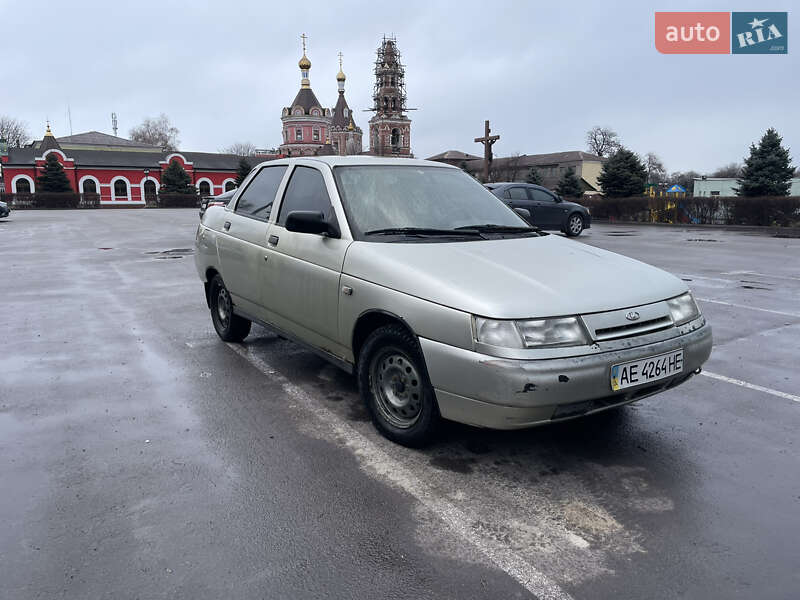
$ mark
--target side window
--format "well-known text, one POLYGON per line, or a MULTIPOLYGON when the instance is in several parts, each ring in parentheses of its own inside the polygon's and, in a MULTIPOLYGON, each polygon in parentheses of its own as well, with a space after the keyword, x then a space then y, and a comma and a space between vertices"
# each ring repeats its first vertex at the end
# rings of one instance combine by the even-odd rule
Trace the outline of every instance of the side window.
POLYGON ((555 198, 550 194, 544 191, 533 188, 529 189, 531 196, 534 201, 547 202, 551 203, 555 202, 555 198))
POLYGON ((302 166, 297 166, 291 176, 285 192, 278 217, 278 225, 284 225, 288 214, 293 211, 315 211, 322 212, 329 220, 332 215, 332 207, 322 174, 314 168, 302 166))
POLYGON ((508 195, 506 197, 513 200, 527 200, 528 198, 526 194, 525 188, 519 187, 513 187, 507 190, 508 195))
POLYGON ((268 219, 279 186, 287 167, 283 166, 263 167, 251 181, 239 197, 235 210, 236 213, 264 220, 268 219))

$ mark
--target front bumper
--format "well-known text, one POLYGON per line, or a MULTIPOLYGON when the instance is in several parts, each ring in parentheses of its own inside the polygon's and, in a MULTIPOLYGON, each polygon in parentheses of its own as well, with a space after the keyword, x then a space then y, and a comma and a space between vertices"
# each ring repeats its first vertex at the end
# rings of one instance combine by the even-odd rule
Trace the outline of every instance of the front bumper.
POLYGON ((551 359, 527 360, 499 358, 421 338, 420 342, 431 382, 435 391, 441 415, 447 419, 492 429, 518 429, 593 413, 636 400, 676 386, 690 378, 710 356, 712 341, 711 327, 706 324, 686 334, 639 346, 575 357, 551 359), (610 383, 611 365, 682 349, 684 353, 684 370, 673 377, 613 392, 610 383))

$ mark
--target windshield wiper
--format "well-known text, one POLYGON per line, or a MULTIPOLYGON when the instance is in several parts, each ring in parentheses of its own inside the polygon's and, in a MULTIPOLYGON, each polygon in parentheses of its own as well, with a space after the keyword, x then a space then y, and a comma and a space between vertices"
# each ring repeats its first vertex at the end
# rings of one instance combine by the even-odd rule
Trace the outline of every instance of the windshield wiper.
POLYGON ((510 226, 495 224, 475 224, 454 228, 457 230, 472 230, 480 232, 512 233, 540 232, 541 231, 538 227, 526 226, 510 226))
POLYGON ((479 236, 480 232, 472 228, 442 229, 414 227, 396 227, 394 228, 386 228, 367 231, 364 235, 399 235, 422 236, 453 236, 474 235, 479 236))

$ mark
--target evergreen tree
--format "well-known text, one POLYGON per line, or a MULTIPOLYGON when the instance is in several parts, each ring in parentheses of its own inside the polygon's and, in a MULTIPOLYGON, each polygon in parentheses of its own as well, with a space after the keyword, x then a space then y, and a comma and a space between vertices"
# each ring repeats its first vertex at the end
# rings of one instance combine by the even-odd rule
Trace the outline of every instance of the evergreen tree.
POLYGON ((58 161, 55 153, 50 153, 46 158, 45 164, 40 175, 37 178, 37 189, 43 192, 64 193, 72 191, 70 183, 65 173, 63 168, 58 161))
POLYGON ((252 169, 251 165, 246 158, 242 157, 239 161, 235 183, 237 187, 240 187, 244 180, 248 175, 252 169))
POLYGON ((191 178, 176 159, 173 159, 163 173, 162 178, 161 193, 188 194, 197 194, 195 187, 191 183, 191 178))
POLYGON ((557 186, 556 189, 559 195, 568 198, 577 198, 581 196, 583 191, 581 184, 575 173, 574 167, 569 167, 562 177, 557 186))
POLYGON ((788 196, 790 192, 791 180, 794 171, 788 149, 783 148, 782 139, 775 129, 769 128, 761 139, 759 145, 751 144, 750 151, 750 156, 745 159, 736 193, 741 196, 788 196))
POLYGON ((621 147, 610 157, 604 163, 598 179, 604 194, 610 197, 623 197, 639 195, 643 193, 645 184, 647 180, 647 170, 637 155, 631 151, 621 147))
POLYGON ((543 179, 537 168, 532 167, 531 166, 526 177, 526 182, 530 184, 543 185, 543 179))

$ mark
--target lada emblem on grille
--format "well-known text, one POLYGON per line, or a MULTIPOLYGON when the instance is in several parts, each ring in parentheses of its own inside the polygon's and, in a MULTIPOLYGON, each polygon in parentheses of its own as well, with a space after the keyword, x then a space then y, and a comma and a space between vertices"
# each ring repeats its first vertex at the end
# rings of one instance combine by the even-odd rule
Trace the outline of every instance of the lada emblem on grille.
POLYGON ((638 312, 636 311, 629 311, 626 315, 626 319, 630 321, 634 321, 638 320, 640 316, 638 312))

